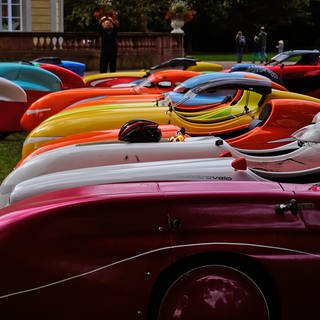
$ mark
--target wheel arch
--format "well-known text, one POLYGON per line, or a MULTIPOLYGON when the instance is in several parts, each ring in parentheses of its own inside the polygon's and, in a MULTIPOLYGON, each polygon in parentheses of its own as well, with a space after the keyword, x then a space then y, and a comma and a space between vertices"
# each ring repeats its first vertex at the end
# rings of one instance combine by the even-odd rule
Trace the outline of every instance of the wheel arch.
POLYGON ((264 265, 258 260, 246 255, 236 253, 224 252, 207 252, 204 253, 193 255, 179 259, 160 273, 153 286, 149 301, 147 317, 148 320, 155 320, 162 299, 170 285, 182 275, 192 269, 198 267, 208 265, 221 265, 236 269, 254 280, 266 298, 268 306, 270 310, 270 320, 276 320, 280 319, 280 300, 276 285, 270 273, 264 265))

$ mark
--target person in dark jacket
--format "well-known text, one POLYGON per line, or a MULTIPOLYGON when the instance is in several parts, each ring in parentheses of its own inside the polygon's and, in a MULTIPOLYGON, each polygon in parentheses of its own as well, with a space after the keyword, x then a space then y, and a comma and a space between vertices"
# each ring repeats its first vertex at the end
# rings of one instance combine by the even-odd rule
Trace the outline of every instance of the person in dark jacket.
POLYGON ((268 55, 266 51, 267 43, 267 39, 268 35, 265 31, 265 30, 264 26, 261 26, 260 29, 260 31, 258 35, 260 43, 261 51, 261 62, 262 64, 264 59, 266 63, 267 61, 268 63, 268 55))
POLYGON ((101 39, 100 62, 100 73, 104 73, 108 72, 116 72, 117 62, 117 41, 118 25, 117 21, 113 20, 111 17, 103 16, 99 21, 98 29, 101 39))
POLYGON ((255 63, 256 60, 261 61, 261 55, 260 50, 261 52, 259 37, 255 35, 251 46, 252 58, 252 63, 255 63))
POLYGON ((237 58, 237 62, 240 63, 242 62, 244 50, 246 45, 246 41, 245 37, 242 32, 243 31, 238 31, 237 35, 236 33, 235 42, 236 52, 237 58))

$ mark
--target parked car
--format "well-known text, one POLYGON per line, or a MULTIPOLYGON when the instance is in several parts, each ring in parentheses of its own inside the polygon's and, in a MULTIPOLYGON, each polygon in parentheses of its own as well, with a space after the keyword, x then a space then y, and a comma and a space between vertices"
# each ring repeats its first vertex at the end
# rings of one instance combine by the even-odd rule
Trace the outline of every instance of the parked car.
MULTIPOLYGON (((318 50, 290 50, 278 54, 270 59, 270 61, 265 64, 264 67, 278 75, 284 86, 291 91, 301 93, 315 97, 320 98, 320 59, 318 50)), ((251 63, 246 65, 236 65, 231 68, 231 70, 239 70, 246 71, 252 67, 251 63)))
POLYGON ((308 318, 317 319, 319 314, 320 256, 319 241, 320 185, 296 185, 265 182, 217 181, 165 182, 125 183, 82 187, 59 191, 28 199, 0 210, 0 253, 2 258, 0 266, 0 310, 2 319, 107 319, 180 319, 299 320, 308 314, 308 318))

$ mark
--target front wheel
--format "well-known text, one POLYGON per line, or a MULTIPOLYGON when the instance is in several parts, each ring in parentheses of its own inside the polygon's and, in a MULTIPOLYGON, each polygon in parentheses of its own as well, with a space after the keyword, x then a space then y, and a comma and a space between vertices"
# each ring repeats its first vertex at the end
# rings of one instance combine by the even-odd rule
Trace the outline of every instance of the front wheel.
POLYGON ((263 292, 255 280, 239 269, 227 265, 217 264, 212 264, 194 267, 182 273, 172 281, 166 285, 156 307, 156 311, 153 315, 152 319, 163 320, 177 319, 182 320, 210 320, 214 319, 225 320, 266 320, 270 319, 270 313, 267 300, 263 292))

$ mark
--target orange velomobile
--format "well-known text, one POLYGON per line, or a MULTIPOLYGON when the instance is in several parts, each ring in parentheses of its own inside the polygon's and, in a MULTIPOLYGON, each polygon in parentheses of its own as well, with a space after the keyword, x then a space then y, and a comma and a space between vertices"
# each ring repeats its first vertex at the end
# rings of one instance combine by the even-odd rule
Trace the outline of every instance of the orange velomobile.
POLYGON ((179 70, 163 70, 155 73, 149 76, 140 83, 134 86, 111 88, 81 88, 68 90, 57 93, 49 94, 33 103, 26 111, 22 117, 20 122, 22 127, 29 132, 42 122, 42 121, 69 106, 78 102, 105 98, 109 96, 122 95, 161 94, 161 93, 171 91, 180 83, 194 76, 200 75, 200 72, 179 70))

